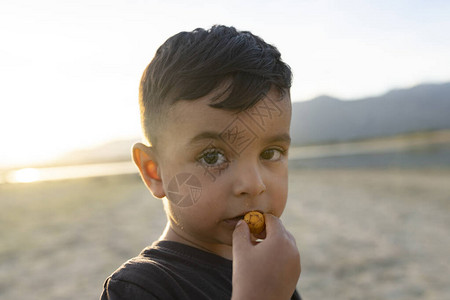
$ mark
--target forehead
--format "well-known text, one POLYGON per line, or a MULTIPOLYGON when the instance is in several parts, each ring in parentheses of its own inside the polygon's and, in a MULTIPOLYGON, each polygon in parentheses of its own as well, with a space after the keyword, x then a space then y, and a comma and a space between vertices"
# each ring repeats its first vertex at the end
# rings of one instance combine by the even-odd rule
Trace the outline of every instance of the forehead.
POLYGON ((196 100, 181 100, 171 107, 168 113, 163 138, 165 146, 171 143, 176 143, 181 146, 190 142, 197 137, 206 139, 215 136, 224 141, 233 141, 242 148, 246 145, 245 141, 277 135, 288 135, 291 116, 291 107, 290 98, 287 93, 282 100, 279 97, 279 93, 271 90, 266 97, 265 97, 249 109, 238 113, 222 109, 214 108, 210 106, 212 96, 206 96, 196 100))

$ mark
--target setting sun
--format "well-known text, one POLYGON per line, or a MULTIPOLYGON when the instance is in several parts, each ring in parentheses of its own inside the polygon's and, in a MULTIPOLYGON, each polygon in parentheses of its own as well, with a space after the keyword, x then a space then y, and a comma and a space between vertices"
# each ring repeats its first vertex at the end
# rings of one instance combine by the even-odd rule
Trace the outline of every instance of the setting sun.
POLYGON ((28 183, 32 182, 37 181, 40 179, 40 173, 37 169, 31 168, 25 168, 10 173, 8 176, 7 181, 11 183, 28 183))
POLYGON ((2 1, 0 5, 0 34, 2 38, 0 61, 0 126, 1 130, 0 169, 44 163, 70 150, 88 147, 117 139, 139 136, 138 87, 143 68, 149 63, 157 48, 168 37, 180 31, 220 24, 232 25, 242 30, 249 30, 277 46, 295 73, 291 96, 294 101, 306 100, 324 94, 346 99, 352 99, 380 94, 394 88, 408 87, 424 82, 447 81, 450 75, 449 42, 444 36, 450 26, 448 15, 448 4, 428 2, 417 3, 384 1, 261 1, 229 2, 177 1, 34 1, 2 1))

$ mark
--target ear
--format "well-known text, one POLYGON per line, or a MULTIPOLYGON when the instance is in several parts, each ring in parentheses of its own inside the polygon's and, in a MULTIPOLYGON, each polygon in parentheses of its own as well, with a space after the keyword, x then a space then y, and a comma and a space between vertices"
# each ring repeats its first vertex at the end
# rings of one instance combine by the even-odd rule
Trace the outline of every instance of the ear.
POLYGON ((137 143, 133 146, 132 153, 134 162, 139 169, 140 174, 145 184, 155 197, 159 198, 163 198, 165 194, 162 181, 160 174, 158 162, 156 160, 156 156, 152 147, 149 147, 141 143, 137 143))

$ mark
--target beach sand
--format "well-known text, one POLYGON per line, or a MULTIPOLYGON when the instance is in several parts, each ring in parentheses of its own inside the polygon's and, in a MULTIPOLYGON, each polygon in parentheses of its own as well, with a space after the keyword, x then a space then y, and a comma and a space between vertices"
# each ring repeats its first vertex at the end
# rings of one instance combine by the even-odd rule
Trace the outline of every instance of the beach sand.
MULTIPOLYGON (((450 259, 448 253, 450 246, 450 170, 339 169, 335 170, 308 170, 292 169, 290 173, 289 203, 282 218, 285 225, 295 236, 301 253, 302 273, 297 287, 304 299, 450 299, 450 287, 448 280, 450 273, 450 259)), ((159 236, 165 224, 165 218, 160 201, 151 197, 136 174, 95 178, 22 184, 0 184, 0 299, 99 299, 104 279, 126 260, 136 255, 159 236)))

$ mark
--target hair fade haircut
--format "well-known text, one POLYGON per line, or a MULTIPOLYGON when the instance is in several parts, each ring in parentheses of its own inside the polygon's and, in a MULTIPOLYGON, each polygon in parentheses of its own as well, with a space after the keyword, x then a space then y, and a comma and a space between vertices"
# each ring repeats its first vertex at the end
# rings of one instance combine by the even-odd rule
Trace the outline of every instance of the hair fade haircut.
POLYGON ((280 53, 274 46, 268 44, 262 39, 247 31, 239 31, 234 28, 221 25, 216 25, 208 30, 198 28, 190 32, 181 32, 169 38, 165 43, 160 46, 152 60, 145 70, 140 83, 139 96, 141 119, 144 134, 149 143, 155 144, 156 132, 164 120, 166 109, 179 100, 194 100, 205 96, 224 85, 211 101, 211 107, 235 111, 242 111, 251 107, 264 97, 269 90, 273 87, 277 88, 281 99, 291 86, 292 74, 289 66, 282 61, 280 53))

